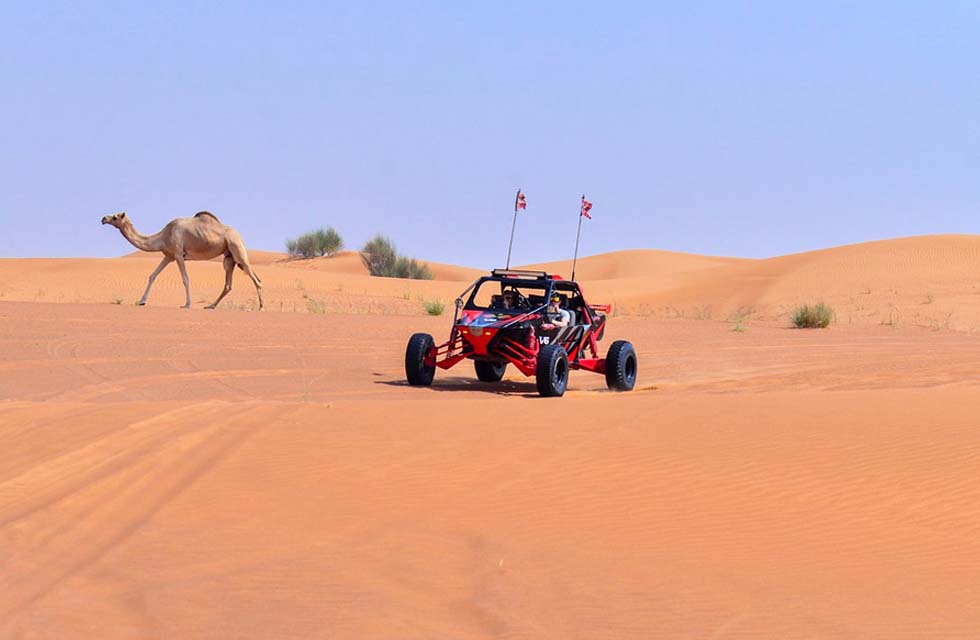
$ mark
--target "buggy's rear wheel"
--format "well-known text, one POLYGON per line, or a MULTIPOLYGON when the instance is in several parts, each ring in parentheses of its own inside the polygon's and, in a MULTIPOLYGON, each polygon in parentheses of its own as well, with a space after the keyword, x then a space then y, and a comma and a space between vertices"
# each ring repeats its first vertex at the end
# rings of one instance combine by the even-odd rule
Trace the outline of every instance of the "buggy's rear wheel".
POLYGON ((502 378, 505 372, 507 364, 506 362, 497 362, 482 360, 475 360, 474 363, 476 374, 479 380, 485 382, 499 382, 502 378))
POLYGON ((541 397, 559 397, 563 395, 567 387, 569 368, 567 354, 560 344, 550 344, 542 347, 538 354, 536 369, 536 376, 537 388, 541 397))
POLYGON ((629 391, 633 389, 636 381, 637 369, 637 359, 635 350, 630 342, 622 340, 617 340, 611 345, 606 357, 605 374, 608 388, 617 391, 629 391))
POLYGON ((405 362, 406 376, 409 384, 413 386, 430 386, 433 380, 435 371, 435 364, 427 365, 425 360, 435 345, 434 340, 431 335, 423 333, 417 333, 411 336, 406 349, 405 362))

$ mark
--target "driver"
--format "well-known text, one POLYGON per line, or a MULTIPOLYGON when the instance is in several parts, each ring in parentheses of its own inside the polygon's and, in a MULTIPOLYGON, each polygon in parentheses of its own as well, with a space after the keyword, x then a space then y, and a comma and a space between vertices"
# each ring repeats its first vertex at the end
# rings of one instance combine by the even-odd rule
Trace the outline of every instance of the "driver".
POLYGON ((522 309, 526 309, 528 304, 526 298, 515 288, 511 287, 502 292, 501 305, 505 310, 522 309))
POLYGON ((566 327, 570 324, 571 318, 570 313, 566 310, 560 307, 561 298, 557 292, 553 292, 545 312, 545 316, 546 322, 541 325, 541 329, 548 330, 560 327, 566 327))

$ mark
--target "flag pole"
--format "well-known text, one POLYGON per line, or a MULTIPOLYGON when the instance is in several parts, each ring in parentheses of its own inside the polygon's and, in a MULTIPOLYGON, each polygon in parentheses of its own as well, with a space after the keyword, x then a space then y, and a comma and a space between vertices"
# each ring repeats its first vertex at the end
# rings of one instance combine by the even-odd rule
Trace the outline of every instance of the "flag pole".
POLYGON ((520 187, 515 196, 514 214, 507 257, 506 269, 509 269, 511 258, 511 253, 514 236, 515 231, 519 200, 521 191, 520 187))
MULTIPOLYGON (((583 213, 582 214, 583 210, 580 206, 580 212, 578 224, 578 228, 576 238, 575 251, 573 261, 572 273, 571 280, 575 282, 575 275, 580 235, 581 230, 583 213)), ((583 193, 582 198, 582 206, 584 206, 585 197, 583 193)))

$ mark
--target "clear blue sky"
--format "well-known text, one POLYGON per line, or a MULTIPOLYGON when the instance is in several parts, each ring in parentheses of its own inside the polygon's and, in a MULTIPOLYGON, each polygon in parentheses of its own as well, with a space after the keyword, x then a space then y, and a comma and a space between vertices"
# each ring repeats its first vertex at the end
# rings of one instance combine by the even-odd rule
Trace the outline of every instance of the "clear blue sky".
POLYGON ((249 248, 282 250, 284 240, 320 225, 336 227, 353 249, 378 230, 389 235, 406 255, 484 268, 505 259, 515 188, 524 187, 530 208, 519 218, 514 263, 571 257, 579 198, 584 191, 596 206, 583 234, 583 255, 634 247, 758 257, 880 238, 935 232, 980 233, 980 3, 870 2, 807 3, 373 2, 77 3, 4 3, 0 11, 0 256, 114 256, 131 250, 115 230, 98 225, 102 215, 126 209, 143 233, 156 231, 171 218, 209 209, 241 231, 249 248))

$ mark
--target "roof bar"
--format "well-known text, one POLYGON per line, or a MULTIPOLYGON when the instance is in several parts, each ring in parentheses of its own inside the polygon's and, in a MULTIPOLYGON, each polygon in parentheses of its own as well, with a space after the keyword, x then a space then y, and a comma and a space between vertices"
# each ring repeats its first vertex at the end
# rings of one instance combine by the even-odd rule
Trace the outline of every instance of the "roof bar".
POLYGON ((495 276, 522 278, 549 279, 550 277, 546 272, 542 271, 515 270, 513 269, 492 269, 491 274, 495 276))

